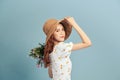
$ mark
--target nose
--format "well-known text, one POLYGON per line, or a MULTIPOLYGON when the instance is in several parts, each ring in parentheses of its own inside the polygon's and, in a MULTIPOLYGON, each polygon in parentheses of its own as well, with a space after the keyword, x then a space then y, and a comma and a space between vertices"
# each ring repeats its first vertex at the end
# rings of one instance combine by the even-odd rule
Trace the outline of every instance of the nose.
POLYGON ((60 34, 63 35, 64 35, 64 31, 61 31, 60 34))

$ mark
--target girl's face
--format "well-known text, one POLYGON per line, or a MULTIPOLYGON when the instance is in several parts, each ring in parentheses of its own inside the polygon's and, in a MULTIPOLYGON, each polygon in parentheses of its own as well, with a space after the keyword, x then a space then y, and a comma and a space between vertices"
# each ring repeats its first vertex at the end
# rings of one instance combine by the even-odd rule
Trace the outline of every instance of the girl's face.
POLYGON ((58 43, 64 41, 65 37, 65 32, 64 27, 60 24, 59 24, 56 29, 54 33, 53 34, 55 43, 58 43))

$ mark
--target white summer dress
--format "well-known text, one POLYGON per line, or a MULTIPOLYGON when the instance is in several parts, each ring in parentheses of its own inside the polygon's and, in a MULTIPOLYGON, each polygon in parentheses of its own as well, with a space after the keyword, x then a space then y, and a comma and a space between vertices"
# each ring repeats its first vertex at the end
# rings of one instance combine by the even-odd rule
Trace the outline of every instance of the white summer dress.
POLYGON ((72 64, 70 58, 71 51, 73 46, 73 43, 71 42, 67 43, 61 42, 56 45, 55 46, 52 53, 51 52, 49 56, 50 56, 52 70, 53 76, 52 80, 71 80, 71 76, 72 64))

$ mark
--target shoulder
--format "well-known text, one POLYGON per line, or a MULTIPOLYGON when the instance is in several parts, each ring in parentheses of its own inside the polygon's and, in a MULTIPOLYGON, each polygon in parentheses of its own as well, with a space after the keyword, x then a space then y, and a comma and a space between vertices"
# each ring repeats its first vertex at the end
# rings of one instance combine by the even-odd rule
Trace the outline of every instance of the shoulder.
POLYGON ((57 44, 56 47, 66 47, 67 45, 67 47, 71 45, 73 45, 73 43, 71 42, 61 42, 57 44))
POLYGON ((68 50, 72 49, 73 45, 73 43, 71 42, 66 42, 68 43, 64 42, 60 42, 57 46, 56 44, 56 48, 60 50, 66 49, 70 49, 68 50))
POLYGON ((62 46, 66 48, 66 47, 70 47, 74 45, 72 44, 74 43, 70 42, 65 43, 67 42, 63 42, 62 46))

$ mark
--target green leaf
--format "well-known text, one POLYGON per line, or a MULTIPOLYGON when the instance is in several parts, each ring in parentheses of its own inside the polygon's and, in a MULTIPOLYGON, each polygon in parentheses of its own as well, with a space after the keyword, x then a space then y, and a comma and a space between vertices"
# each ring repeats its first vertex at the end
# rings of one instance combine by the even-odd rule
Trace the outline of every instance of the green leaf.
POLYGON ((45 44, 43 43, 44 44, 39 43, 39 46, 32 49, 31 50, 29 56, 30 56, 35 59, 37 59, 37 64, 42 66, 43 64, 44 51, 45 44))

